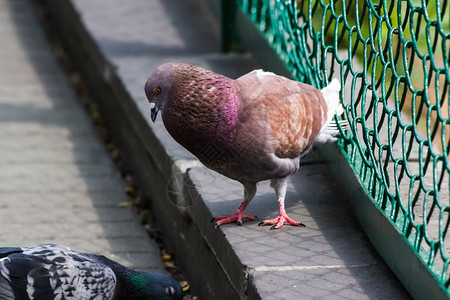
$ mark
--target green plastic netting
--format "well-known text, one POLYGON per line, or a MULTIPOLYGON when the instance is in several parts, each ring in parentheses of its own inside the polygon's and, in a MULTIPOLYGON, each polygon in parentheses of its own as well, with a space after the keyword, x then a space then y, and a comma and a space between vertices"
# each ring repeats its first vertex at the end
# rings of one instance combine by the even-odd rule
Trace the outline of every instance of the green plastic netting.
POLYGON ((450 234, 448 230, 450 219, 449 174, 450 127, 449 110, 450 5, 447 0, 414 1, 338 0, 237 0, 238 5, 261 32, 296 79, 323 88, 334 76, 341 80, 341 96, 351 128, 343 133, 339 145, 374 202, 393 222, 448 293, 450 282, 450 234))

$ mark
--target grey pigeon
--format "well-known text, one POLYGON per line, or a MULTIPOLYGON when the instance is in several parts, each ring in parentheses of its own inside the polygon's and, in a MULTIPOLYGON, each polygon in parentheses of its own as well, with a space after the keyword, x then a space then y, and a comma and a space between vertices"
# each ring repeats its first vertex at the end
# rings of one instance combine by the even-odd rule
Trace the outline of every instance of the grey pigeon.
POLYGON ((255 216, 245 215, 244 211, 256 193, 257 183, 269 179, 279 201, 279 215, 276 219, 262 221, 259 225, 272 225, 272 229, 280 228, 285 221, 295 226, 305 226, 288 217, 284 204, 288 176, 293 174, 298 170, 300 160, 312 147, 314 143, 323 143, 336 140, 337 129, 332 117, 344 113, 339 98, 340 84, 336 78, 326 88, 319 90, 309 85, 267 72, 256 70, 234 80, 194 65, 179 63, 167 63, 157 68, 145 83, 145 92, 148 99, 154 106, 151 110, 151 118, 154 122, 159 111, 161 111, 163 122, 167 130, 174 139, 192 153, 207 167, 243 184, 244 188, 244 200, 231 216, 214 218, 217 225, 234 222, 242 225, 242 219, 256 220, 255 216))
POLYGON ((36 300, 63 299, 140 299, 144 300, 163 299, 183 299, 182 289, 179 283, 169 275, 160 273, 140 272, 129 269, 101 255, 76 252, 65 246, 47 244, 34 247, 21 248, 17 247, 7 247, 0 248, 0 299, 9 300, 21 300, 32 299, 36 300))

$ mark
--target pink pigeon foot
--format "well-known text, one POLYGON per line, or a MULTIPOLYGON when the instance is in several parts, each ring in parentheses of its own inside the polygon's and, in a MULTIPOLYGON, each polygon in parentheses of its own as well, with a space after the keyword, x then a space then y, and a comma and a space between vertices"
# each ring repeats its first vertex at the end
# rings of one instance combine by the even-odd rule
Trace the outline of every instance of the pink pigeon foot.
POLYGON ((216 226, 219 226, 223 224, 231 223, 235 222, 242 227, 243 219, 248 219, 252 221, 257 220, 257 217, 253 215, 245 215, 244 212, 251 200, 254 196, 256 191, 256 184, 244 184, 244 192, 245 200, 240 204, 238 208, 231 216, 225 217, 217 217, 212 220, 216 222, 216 226))
POLYGON ((225 224, 236 222, 238 225, 242 226, 243 220, 244 219, 248 219, 252 221, 258 220, 257 219, 257 217, 252 215, 245 215, 242 210, 241 212, 238 210, 230 216, 226 217, 218 217, 214 218, 214 222, 215 221, 217 226, 219 226, 225 224))
POLYGON ((302 223, 297 222, 293 220, 284 212, 280 212, 279 216, 276 218, 268 220, 265 220, 259 223, 258 226, 265 225, 274 225, 270 228, 273 229, 278 229, 283 226, 283 225, 285 221, 294 226, 303 227, 305 227, 306 226, 302 223))

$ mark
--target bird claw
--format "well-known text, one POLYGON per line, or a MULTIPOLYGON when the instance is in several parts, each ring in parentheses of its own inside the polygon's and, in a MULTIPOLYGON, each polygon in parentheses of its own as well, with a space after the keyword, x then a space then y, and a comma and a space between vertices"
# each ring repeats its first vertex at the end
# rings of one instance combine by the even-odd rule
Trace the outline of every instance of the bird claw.
POLYGON ((259 223, 258 226, 267 225, 272 225, 270 229, 271 230, 278 229, 282 227, 285 221, 289 223, 290 225, 298 227, 306 227, 303 223, 297 222, 288 217, 286 214, 280 214, 277 218, 269 220, 266 220, 259 223))
POLYGON ((235 222, 238 224, 236 225, 242 226, 243 224, 243 219, 247 219, 251 221, 253 221, 257 220, 257 217, 252 215, 247 215, 236 213, 233 214, 233 215, 226 217, 217 217, 212 220, 216 222, 216 227, 220 226, 221 225, 235 222))
MULTIPOLYGON (((278 229, 283 226, 283 223, 279 224, 276 224, 270 227, 270 230, 273 230, 278 229)), ((298 227, 305 227, 307 226, 302 223, 297 222, 297 224, 294 224, 290 223, 290 225, 298 227)))

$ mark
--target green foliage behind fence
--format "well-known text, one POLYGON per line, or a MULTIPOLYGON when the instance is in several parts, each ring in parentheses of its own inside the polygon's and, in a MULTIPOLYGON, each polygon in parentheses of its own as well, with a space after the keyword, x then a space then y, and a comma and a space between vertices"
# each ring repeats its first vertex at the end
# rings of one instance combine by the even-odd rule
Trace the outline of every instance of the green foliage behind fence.
POLYGON ((449 175, 450 127, 449 108, 450 6, 447 0, 403 0, 384 1, 358 0, 238 0, 238 5, 262 33, 296 79, 322 88, 334 77, 339 78, 342 84, 341 97, 352 129, 343 133, 339 144, 375 204, 387 215, 448 292, 450 284, 450 234, 448 230, 450 219, 449 175))

